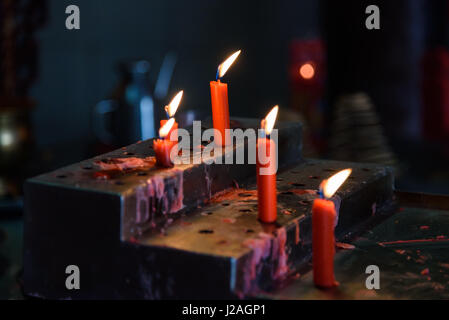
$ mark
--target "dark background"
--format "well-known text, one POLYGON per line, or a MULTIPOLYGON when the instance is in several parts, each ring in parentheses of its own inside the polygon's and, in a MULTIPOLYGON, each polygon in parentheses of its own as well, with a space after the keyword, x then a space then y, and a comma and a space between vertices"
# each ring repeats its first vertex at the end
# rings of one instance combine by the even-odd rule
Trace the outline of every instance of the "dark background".
POLYGON ((230 106, 232 115, 260 116, 273 104, 288 105, 287 63, 289 40, 294 37, 315 37, 320 33, 319 1, 214 1, 206 0, 190 1, 98 0, 68 1, 54 0, 48 2, 49 19, 46 27, 37 34, 40 46, 40 76, 31 94, 38 102, 34 117, 35 129, 37 142, 41 145, 93 139, 90 126, 91 110, 98 101, 105 98, 117 83, 118 75, 115 69, 118 61, 145 57, 152 65, 151 77, 156 78, 165 53, 174 50, 178 55, 178 63, 175 70, 171 92, 181 89, 185 90, 183 108, 210 108, 209 82, 214 79, 217 67, 228 55, 241 48, 243 52, 236 65, 231 69, 226 77, 230 90, 230 106), (70 31, 65 28, 65 7, 71 4, 79 5, 81 13, 81 30, 70 31))
MULTIPOLYGON (((13 3, 33 3, 42 8, 44 22, 33 30, 26 30, 25 36, 31 38, 35 49, 21 54, 36 62, 36 72, 25 95, 37 102, 29 114, 33 147, 26 146, 27 160, 9 160, 0 167, 2 175, 21 175, 14 190, 19 190, 25 178, 107 151, 103 145, 100 149, 93 129, 92 112, 95 104, 111 95, 121 79, 118 69, 118 63, 135 59, 147 59, 151 64, 150 79, 155 82, 165 54, 175 52, 178 58, 168 97, 182 89, 185 93, 181 110, 196 110, 203 118, 211 115, 209 81, 214 80, 217 66, 234 51, 241 49, 243 53, 225 77, 229 87, 230 115, 262 118, 274 104, 280 104, 282 120, 302 120, 306 128, 305 155, 321 158, 333 158, 329 145, 335 120, 335 105, 342 95, 364 92, 372 102, 374 114, 380 117, 380 128, 396 160, 398 187, 416 191, 449 192, 449 174, 446 164, 449 157, 449 119, 449 99, 448 6, 446 0, 419 0, 371 1, 357 0, 335 1, 325 0, 281 1, 222 1, 198 0, 194 1, 90 0, 67 1, 63 0, 21 0, 13 3), (310 59, 319 59, 316 80, 313 84, 298 81, 297 59, 310 59), (73 4, 79 6, 81 13, 81 30, 66 30, 66 7, 73 4), (372 4, 378 5, 381 13, 381 30, 367 30, 365 8, 372 4), (318 43, 318 55, 312 53, 318 43)), ((156 108, 162 108, 168 101, 157 101, 156 108)), ((349 161, 358 160, 353 156, 347 156, 349 161)))

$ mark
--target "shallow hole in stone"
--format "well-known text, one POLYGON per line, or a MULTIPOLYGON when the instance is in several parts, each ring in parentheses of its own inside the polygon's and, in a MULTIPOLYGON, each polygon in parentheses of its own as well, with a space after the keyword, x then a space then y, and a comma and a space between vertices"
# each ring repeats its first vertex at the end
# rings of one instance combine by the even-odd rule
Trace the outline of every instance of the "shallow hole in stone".
POLYGON ((301 205, 308 205, 312 202, 309 200, 303 200, 299 202, 301 205))
POLYGON ((291 183, 292 186, 297 187, 305 187, 306 185, 302 183, 291 183))
POLYGON ((57 176, 56 177, 60 179, 64 179, 67 178, 67 175, 62 174, 57 176))
POLYGON ((368 172, 372 170, 368 168, 362 168, 363 171, 368 172))
POLYGON ((91 170, 94 168, 91 166, 84 166, 83 169, 86 170, 91 170))
POLYGON ((278 182, 282 182, 285 180, 281 178, 277 178, 276 181, 278 182))
POLYGON ((321 178, 318 176, 309 176, 310 179, 314 179, 317 180, 321 178))
POLYGON ((135 155, 134 153, 130 152, 124 152, 124 155, 132 156, 135 155))
POLYGON ((292 195, 295 193, 288 191, 284 192, 282 192, 281 195, 292 195))
POLYGON ((228 203, 223 203, 222 206, 230 206, 230 204, 228 203))
POLYGON ((301 172, 294 170, 290 172, 294 174, 298 174, 301 172))
POLYGON ((202 234, 213 234, 214 232, 213 230, 205 229, 204 230, 200 230, 199 233, 202 234))
POLYGON ((241 197, 250 197, 253 195, 249 193, 239 193, 238 196, 241 197))
POLYGON ((335 169, 329 168, 327 169, 323 169, 323 171, 328 172, 334 172, 338 171, 335 169))
POLYGON ((209 216, 213 214, 213 212, 207 212, 206 215, 210 215, 209 216))
POLYGON ((115 184, 118 185, 124 185, 126 184, 122 181, 116 181, 115 184))
POLYGON ((136 174, 139 176, 146 176, 149 174, 145 172, 140 172, 136 174))
POLYGON ((241 211, 239 212, 248 213, 253 211, 250 209, 242 209, 238 211, 241 211))
POLYGON ((247 229, 246 232, 247 233, 254 233, 255 231, 251 229, 247 229))

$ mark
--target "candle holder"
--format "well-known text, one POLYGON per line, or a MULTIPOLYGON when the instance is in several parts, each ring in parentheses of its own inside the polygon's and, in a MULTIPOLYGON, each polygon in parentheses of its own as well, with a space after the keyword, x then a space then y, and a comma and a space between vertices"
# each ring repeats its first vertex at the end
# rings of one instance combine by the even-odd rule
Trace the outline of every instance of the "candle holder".
MULTIPOLYGON (((29 296, 56 299, 80 299, 99 298, 103 299, 222 298, 239 298, 252 297, 263 291, 271 291, 308 263, 311 256, 311 207, 322 177, 329 176, 329 170, 337 171, 349 167, 353 168, 352 178, 339 190, 335 199, 340 204, 339 219, 335 232, 338 241, 346 240, 362 231, 369 225, 389 216, 393 195, 393 175, 388 168, 371 165, 345 163, 330 161, 304 161, 301 156, 300 124, 279 123, 279 173, 277 177, 278 203, 278 218, 275 224, 264 224, 258 221, 256 189, 254 178, 255 165, 182 165, 162 170, 155 168, 151 140, 146 141, 30 179, 26 184, 24 262, 24 291, 29 296), (74 264, 78 266, 83 280, 80 290, 66 290, 66 267, 74 264), (102 175, 95 175, 99 163, 105 168, 102 175)), ((259 120, 233 120, 242 130, 249 127, 258 128, 259 120)))

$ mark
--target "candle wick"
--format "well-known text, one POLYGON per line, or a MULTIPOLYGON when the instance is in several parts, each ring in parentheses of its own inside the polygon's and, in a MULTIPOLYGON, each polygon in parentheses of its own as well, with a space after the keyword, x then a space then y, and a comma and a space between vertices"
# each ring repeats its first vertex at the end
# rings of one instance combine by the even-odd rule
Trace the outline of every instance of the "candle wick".
POLYGON ((320 199, 325 199, 323 190, 321 187, 318 191, 318 196, 319 194, 320 199))
POLYGON ((218 81, 218 83, 221 79, 219 75, 220 71, 220 68, 217 69, 216 77, 216 81, 218 81))

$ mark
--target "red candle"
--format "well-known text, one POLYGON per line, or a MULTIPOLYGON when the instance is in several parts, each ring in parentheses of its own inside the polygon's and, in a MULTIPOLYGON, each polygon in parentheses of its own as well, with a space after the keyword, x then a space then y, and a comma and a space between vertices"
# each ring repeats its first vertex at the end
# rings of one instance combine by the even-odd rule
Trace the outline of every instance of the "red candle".
POLYGON ((323 181, 320 187, 320 192, 325 199, 315 199, 312 211, 312 236, 313 258, 313 262, 314 282, 316 286, 323 288, 328 288, 338 286, 338 282, 335 280, 334 271, 335 239, 334 230, 336 225, 337 217, 335 206, 333 201, 329 200, 346 180, 352 172, 349 168, 336 174, 327 180, 323 181))
POLYGON ((228 99, 228 95, 227 84, 221 82, 221 79, 240 54, 241 51, 238 51, 232 55, 224 62, 218 68, 216 81, 210 82, 212 109, 213 126, 221 135, 215 134, 214 141, 218 146, 223 146, 230 142, 230 133, 225 130, 230 129, 230 123, 228 99))
POLYGON ((278 105, 272 109, 272 110, 262 122, 262 127, 265 131, 266 137, 259 138, 257 144, 257 159, 256 163, 257 173, 258 199, 258 214, 259 220, 265 223, 272 223, 276 221, 277 217, 277 199, 276 176, 276 171, 277 167, 276 162, 277 159, 276 154, 277 149, 274 141, 269 136, 272 132, 278 111, 278 105))
POLYGON ((172 141, 168 138, 168 134, 172 128, 174 124, 174 118, 170 118, 164 126, 160 128, 159 134, 162 139, 157 139, 153 141, 153 147, 155 152, 156 160, 156 165, 162 167, 173 167, 173 163, 170 156, 172 149, 177 143, 176 141, 172 141))
MULTIPOLYGON (((165 110, 169 119, 174 117, 177 111, 183 96, 183 91, 181 90, 172 100, 165 108, 165 110)), ((175 136, 177 136, 178 123, 175 121, 167 136, 168 139, 170 139, 172 132, 175 132, 175 136)), ((169 120, 162 120, 161 119, 160 124, 161 129, 169 120)))

